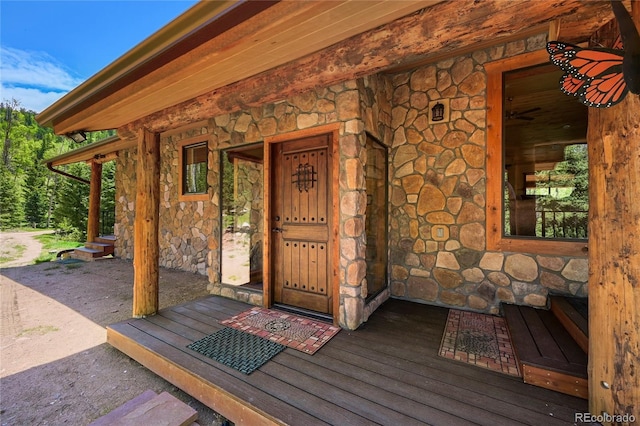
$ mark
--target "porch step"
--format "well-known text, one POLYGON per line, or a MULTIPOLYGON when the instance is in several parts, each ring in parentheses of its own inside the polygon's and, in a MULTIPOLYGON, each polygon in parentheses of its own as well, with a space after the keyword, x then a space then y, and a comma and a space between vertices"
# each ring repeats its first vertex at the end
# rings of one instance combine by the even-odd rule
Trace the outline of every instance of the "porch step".
POLYGON ((116 240, 116 239, 115 235, 105 235, 97 237, 95 241, 97 242, 114 245, 116 240))
POLYGON ((194 409, 166 392, 164 392, 159 395, 149 389, 137 397, 129 401, 102 417, 93 422, 88 426, 99 426, 116 425, 120 426, 151 425, 161 424, 168 426, 197 426, 196 422, 198 415, 194 409))
POLYGON ((102 250, 98 250, 92 249, 85 247, 78 247, 72 252, 71 257, 73 258, 90 261, 97 259, 95 258, 103 257, 104 254, 102 250))
POLYGON ((505 316, 525 383, 588 399, 587 362, 587 355, 567 331, 555 315, 550 311, 515 305, 503 305, 505 316))
POLYGON ((100 251, 105 255, 113 254, 114 250, 114 246, 113 244, 98 242, 86 242, 84 247, 91 249, 100 251))
POLYGON ((114 254, 115 236, 103 236, 95 238, 95 241, 87 242, 85 243, 85 247, 81 247, 77 248, 71 253, 71 257, 87 261, 90 261, 110 255, 114 254))
POLYGON ((587 298, 569 298, 557 296, 551 298, 551 310, 560 322, 587 355, 589 343, 588 330, 587 298))

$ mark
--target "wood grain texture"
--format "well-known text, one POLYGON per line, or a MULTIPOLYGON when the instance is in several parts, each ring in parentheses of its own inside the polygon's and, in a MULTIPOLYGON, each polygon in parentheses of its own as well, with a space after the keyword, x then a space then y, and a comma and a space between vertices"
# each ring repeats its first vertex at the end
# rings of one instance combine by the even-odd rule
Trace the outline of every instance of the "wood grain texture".
POLYGON ((312 356, 288 348, 250 375, 243 374, 185 348, 186 344, 220 329, 219 321, 244 311, 251 306, 232 300, 214 296, 164 310, 152 317, 115 324, 108 328, 108 341, 167 380, 186 391, 237 424, 263 424, 267 423, 320 425, 324 424, 367 425, 373 424, 440 425, 462 424, 509 425, 523 423, 523 419, 532 424, 564 425, 573 421, 574 413, 586 411, 587 401, 523 383, 520 379, 442 358, 437 355, 447 316, 447 309, 390 299, 371 316, 365 328, 350 332, 340 332, 312 356))
POLYGON ((159 230, 160 180, 160 148, 158 135, 144 129, 138 129, 138 155, 136 167, 136 192, 134 230, 134 260, 133 317, 141 317, 154 314, 158 311, 159 301, 159 244, 158 240, 159 230))
MULTIPOLYGON (((632 414, 640 418, 640 308, 640 203, 637 198, 640 193, 640 96, 629 93, 621 103, 608 109, 589 108, 588 140, 590 169, 589 194, 590 201, 589 222, 589 356, 590 413, 632 414)), ((634 0, 632 12, 636 27, 640 27, 640 3, 634 0)))
POLYGON ((270 69, 158 111, 118 127, 118 134, 123 138, 133 137, 135 129, 143 125, 155 131, 163 131, 183 124, 280 100, 316 87, 323 87, 388 69, 404 62, 436 53, 440 55, 448 52, 453 56, 458 51, 492 38, 498 44, 501 37, 517 33, 526 28, 548 25, 549 21, 570 15, 581 9, 585 18, 608 6, 596 2, 587 3, 571 0, 559 2, 550 7, 547 2, 511 2, 466 0, 462 1, 438 3, 425 10, 425 13, 413 14, 336 43, 330 47, 270 69))

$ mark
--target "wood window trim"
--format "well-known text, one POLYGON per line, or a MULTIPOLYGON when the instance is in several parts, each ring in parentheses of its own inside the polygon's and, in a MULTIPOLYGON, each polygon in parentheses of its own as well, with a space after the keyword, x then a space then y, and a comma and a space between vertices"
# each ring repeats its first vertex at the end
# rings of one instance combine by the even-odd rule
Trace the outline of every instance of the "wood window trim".
POLYGON ((486 236, 487 250, 496 251, 522 252, 554 255, 587 257, 587 242, 571 241, 547 240, 528 238, 512 238, 503 236, 503 207, 502 164, 503 138, 502 117, 504 117, 503 104, 503 74, 508 71, 543 64, 549 61, 547 50, 540 50, 485 64, 485 68, 487 75, 487 134, 486 223, 486 236))
POLYGON ((207 138, 197 137, 184 140, 177 143, 178 157, 178 201, 205 201, 209 199, 208 189, 209 185, 207 183, 207 191, 203 193, 193 194, 185 194, 183 184, 184 186, 184 148, 192 145, 205 144, 207 148, 207 175, 210 169, 209 158, 209 143, 207 138))

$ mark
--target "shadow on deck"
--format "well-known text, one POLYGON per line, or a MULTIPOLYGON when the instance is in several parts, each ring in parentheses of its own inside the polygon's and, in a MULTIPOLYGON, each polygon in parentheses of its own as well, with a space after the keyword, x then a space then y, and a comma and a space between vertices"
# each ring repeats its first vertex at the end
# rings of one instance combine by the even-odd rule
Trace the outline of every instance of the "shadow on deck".
POLYGON ((218 321, 240 313, 251 306, 233 300, 212 296, 196 301, 162 310, 157 315, 144 319, 132 319, 108 327, 107 339, 110 344, 237 424, 346 424, 350 425, 474 424, 500 425, 529 424, 565 425, 574 422, 574 413, 588 412, 588 404, 584 400, 526 384, 520 379, 442 358, 437 355, 447 316, 447 309, 395 300, 388 301, 376 311, 365 325, 355 332, 343 330, 313 356, 288 348, 251 374, 246 375, 187 349, 186 345, 220 329, 218 321))

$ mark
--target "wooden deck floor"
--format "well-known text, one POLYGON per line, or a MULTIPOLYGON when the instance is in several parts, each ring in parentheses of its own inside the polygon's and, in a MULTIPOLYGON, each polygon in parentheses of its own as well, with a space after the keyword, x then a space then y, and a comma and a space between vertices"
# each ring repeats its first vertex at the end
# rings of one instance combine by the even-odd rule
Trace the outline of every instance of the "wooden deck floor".
POLYGON ((186 345, 220 329, 219 321, 246 310, 251 306, 227 299, 213 296, 201 300, 163 310, 158 315, 144 319, 130 320, 109 326, 107 335, 109 343, 237 424, 354 425, 478 424, 497 425, 531 424, 564 425, 574 423, 574 413, 588 411, 587 401, 525 384, 520 379, 442 358, 437 355, 447 315, 447 309, 395 300, 388 301, 376 311, 365 325, 355 332, 343 330, 313 356, 288 348, 249 376, 186 349, 186 345))

